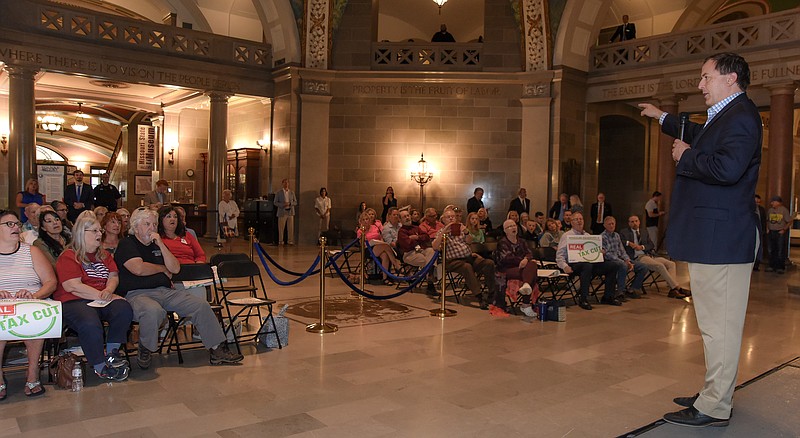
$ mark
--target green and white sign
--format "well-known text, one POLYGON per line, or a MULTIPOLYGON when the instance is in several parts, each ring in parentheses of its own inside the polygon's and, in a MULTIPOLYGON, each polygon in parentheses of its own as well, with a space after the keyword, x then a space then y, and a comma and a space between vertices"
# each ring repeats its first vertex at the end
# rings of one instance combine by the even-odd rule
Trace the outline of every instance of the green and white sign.
POLYGON ((567 235, 568 263, 575 263, 584 262, 593 263, 599 263, 604 261, 602 249, 602 236, 596 235, 582 234, 584 235, 567 235))
POLYGON ((49 300, 0 300, 0 340, 22 340, 44 338, 60 338, 62 330, 62 311, 61 302, 49 300))

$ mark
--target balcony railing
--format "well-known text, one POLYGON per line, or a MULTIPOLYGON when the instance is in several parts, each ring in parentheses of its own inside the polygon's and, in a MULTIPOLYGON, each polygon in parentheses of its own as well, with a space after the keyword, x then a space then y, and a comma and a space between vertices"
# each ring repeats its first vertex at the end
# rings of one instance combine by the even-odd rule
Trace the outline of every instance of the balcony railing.
POLYGON ((596 47, 591 50, 591 61, 590 70, 597 72, 629 66, 639 66, 655 64, 667 60, 671 62, 706 56, 725 51, 740 51, 744 49, 759 48, 787 44, 797 44, 800 40, 800 13, 796 8, 786 12, 751 18, 690 31, 640 39, 596 47))
POLYGON ((0 23, 4 27, 29 31, 33 30, 45 34, 49 33, 76 39, 120 47, 141 49, 157 53, 216 61, 225 64, 270 69, 272 65, 271 45, 149 22, 41 1, 33 0, 16 0, 12 2, 0 2, 0 23))
POLYGON ((381 42, 372 44, 372 59, 371 66, 373 70, 435 70, 458 71, 478 71, 482 69, 481 61, 482 43, 423 43, 411 42, 403 43, 381 42))

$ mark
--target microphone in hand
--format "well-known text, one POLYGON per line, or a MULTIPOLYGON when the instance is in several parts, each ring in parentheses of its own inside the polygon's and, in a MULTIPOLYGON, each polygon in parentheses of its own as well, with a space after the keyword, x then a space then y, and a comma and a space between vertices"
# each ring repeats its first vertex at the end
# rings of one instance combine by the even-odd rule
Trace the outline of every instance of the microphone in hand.
POLYGON ((685 128, 689 119, 689 113, 685 112, 681 112, 679 115, 680 123, 680 141, 684 141, 685 128))

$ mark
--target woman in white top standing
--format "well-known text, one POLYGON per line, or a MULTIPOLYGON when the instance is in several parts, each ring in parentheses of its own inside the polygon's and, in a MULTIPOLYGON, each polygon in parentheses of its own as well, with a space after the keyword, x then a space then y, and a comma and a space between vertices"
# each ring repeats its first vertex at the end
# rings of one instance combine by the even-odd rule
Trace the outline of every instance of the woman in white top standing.
MULTIPOLYGON (((37 248, 20 241, 20 233, 21 223, 16 213, 8 210, 1 210, 0 215, 0 299, 43 299, 49 297, 57 287, 57 279, 52 266, 44 254, 37 248)), ((29 339, 24 341, 27 352, 28 364, 26 383, 24 391, 26 396, 30 397, 41 396, 46 392, 39 379, 39 359, 44 343, 44 339, 29 339)), ((3 380, 0 384, 0 402, 7 397, 7 381, 0 366, 0 376, 3 380)), ((0 341, 0 365, 3 359, 3 354, 7 341, 0 341)))
MULTIPOLYGON (((222 193, 222 199, 219 204, 218 208, 220 220, 220 229, 222 230, 226 226, 231 230, 235 236, 238 236, 238 227, 237 229, 238 218, 240 211, 235 201, 232 200, 232 191, 226 188, 222 193)), ((227 236, 219 236, 224 238, 227 236)))
POLYGON ((325 187, 322 187, 319 192, 319 196, 315 200, 315 210, 320 219, 320 233, 327 231, 329 228, 331 204, 331 201, 327 194, 327 191, 325 187))

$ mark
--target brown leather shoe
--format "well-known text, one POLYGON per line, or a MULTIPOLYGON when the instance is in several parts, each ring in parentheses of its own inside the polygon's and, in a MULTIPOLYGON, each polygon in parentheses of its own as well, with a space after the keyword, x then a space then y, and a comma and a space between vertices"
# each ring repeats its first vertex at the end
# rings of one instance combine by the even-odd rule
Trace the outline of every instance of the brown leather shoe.
POLYGON ((674 288, 676 289, 671 289, 668 294, 668 298, 673 298, 682 299, 686 297, 680 290, 680 288, 674 288))

